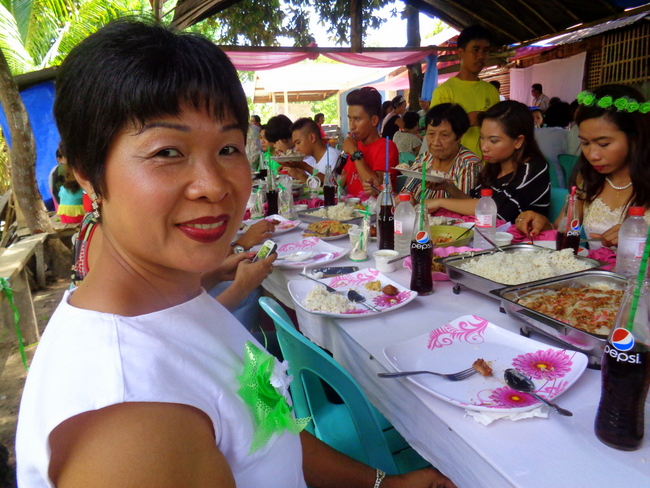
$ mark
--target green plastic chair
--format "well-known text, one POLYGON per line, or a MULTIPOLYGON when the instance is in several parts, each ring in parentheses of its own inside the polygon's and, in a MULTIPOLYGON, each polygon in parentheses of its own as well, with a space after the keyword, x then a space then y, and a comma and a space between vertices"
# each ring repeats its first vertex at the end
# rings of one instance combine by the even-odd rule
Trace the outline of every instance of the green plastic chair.
POLYGON ((551 188, 550 204, 549 208, 548 217, 551 223, 554 223, 561 211, 565 203, 569 190, 562 188, 555 188, 551 188))
POLYGON ((294 377, 290 387, 296 416, 300 418, 312 416, 312 421, 306 429, 331 447, 359 461, 390 474, 402 474, 430 465, 414 451, 378 410, 369 402, 356 381, 330 356, 298 332, 284 310, 271 298, 260 297, 259 304, 275 323, 278 341, 284 357, 289 362, 289 371, 294 377), (324 383, 333 389, 343 402, 333 404, 325 390, 324 383))
POLYGON ((399 163, 402 164, 407 164, 410 166, 416 158, 412 153, 406 152, 400 152, 399 155, 399 163))
POLYGON ((549 160, 547 159, 548 166, 549 170, 549 174, 551 186, 552 189, 563 189, 567 186, 564 182, 560 182, 558 178, 558 176, 553 166, 549 160))
POLYGON ((558 154, 558 161, 563 170, 564 174, 564 178, 568 185, 569 180, 573 172, 573 170, 579 158, 578 156, 569 154, 558 154))

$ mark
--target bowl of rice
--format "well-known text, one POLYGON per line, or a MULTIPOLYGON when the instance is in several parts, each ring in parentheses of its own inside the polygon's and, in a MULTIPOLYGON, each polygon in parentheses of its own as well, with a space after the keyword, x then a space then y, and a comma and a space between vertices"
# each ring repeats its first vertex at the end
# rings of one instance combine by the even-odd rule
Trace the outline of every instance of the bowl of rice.
POLYGON ((436 247, 448 247, 446 246, 460 247, 467 246, 473 237, 473 231, 466 232, 467 229, 455 226, 442 225, 430 226, 430 236, 433 242, 436 247))

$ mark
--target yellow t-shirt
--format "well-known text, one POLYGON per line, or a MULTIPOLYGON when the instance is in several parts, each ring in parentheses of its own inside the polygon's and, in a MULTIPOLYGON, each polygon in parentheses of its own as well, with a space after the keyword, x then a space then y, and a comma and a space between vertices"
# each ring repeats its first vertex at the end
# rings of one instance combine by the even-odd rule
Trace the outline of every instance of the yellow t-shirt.
MULTIPOLYGON (((484 111, 500 101, 499 93, 495 87, 489 83, 481 80, 477 81, 468 81, 462 80, 457 77, 452 77, 445 82, 434 89, 432 97, 431 107, 443 103, 456 103, 463 107, 466 112, 480 111, 484 111)), ((461 141, 462 145, 479 156, 482 155, 479 141, 480 131, 478 126, 473 126, 466 132, 461 141)))

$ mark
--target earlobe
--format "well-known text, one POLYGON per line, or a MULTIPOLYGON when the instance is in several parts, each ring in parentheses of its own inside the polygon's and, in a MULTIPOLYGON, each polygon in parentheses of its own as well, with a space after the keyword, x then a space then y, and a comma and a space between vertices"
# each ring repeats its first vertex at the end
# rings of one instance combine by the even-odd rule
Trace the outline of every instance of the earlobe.
POLYGON ((379 122, 379 118, 377 115, 373 115, 371 118, 371 123, 373 127, 374 127, 378 126, 379 122))
POLYGON ((515 145, 515 147, 517 150, 521 148, 522 147, 525 140, 525 136, 523 135, 519 135, 516 140, 515 145))

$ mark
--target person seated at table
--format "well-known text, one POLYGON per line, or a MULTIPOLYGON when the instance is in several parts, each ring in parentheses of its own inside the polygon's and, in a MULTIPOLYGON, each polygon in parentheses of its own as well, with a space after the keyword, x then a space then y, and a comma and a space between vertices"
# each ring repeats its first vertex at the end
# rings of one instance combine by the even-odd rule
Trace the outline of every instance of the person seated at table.
MULTIPOLYGON (((478 177, 483 168, 480 158, 461 144, 461 139, 470 126, 469 118, 463 108, 459 104, 445 103, 435 106, 427 112, 425 119, 426 123, 425 140, 428 146, 428 151, 418 157, 413 164, 410 169, 420 172, 424 163, 428 173, 441 172, 446 173, 453 180, 442 183, 427 182, 424 199, 458 197, 467 194, 477 185, 478 177)), ((408 178, 401 192, 410 192, 415 202, 419 202, 421 198, 421 178, 408 178)))
POLYGON ((412 111, 408 111, 404 114, 403 119, 404 127, 393 135, 393 141, 396 145, 400 153, 409 153, 417 156, 418 153, 422 144, 422 140, 419 134, 419 125, 420 117, 417 112, 412 111))
POLYGON ((302 154, 310 157, 317 161, 315 165, 311 165, 305 161, 291 162, 285 162, 280 164, 288 169, 288 174, 299 181, 306 182, 309 176, 315 174, 323 183, 328 162, 333 171, 341 151, 326 144, 320 136, 320 131, 316 122, 309 118, 299 118, 291 127, 292 136, 296 149, 302 154))
MULTIPOLYGON (((579 106, 575 117, 582 149, 578 163, 579 171, 576 183, 579 189, 578 209, 587 237, 600 239, 600 243, 590 241, 590 250, 605 246, 617 246, 620 225, 627 215, 627 209, 631 206, 650 208, 650 113, 650 103, 646 102, 642 94, 632 87, 620 85, 604 85, 591 92, 583 92, 578 96, 579 106), (639 110, 639 106, 644 107, 645 113, 639 110)), ((542 231, 556 228, 558 221, 553 224, 544 216, 530 210, 517 216, 516 228, 529 235, 536 236, 542 231)), ((650 209, 645 212, 646 221, 650 222, 650 209)))
POLYGON ((535 128, 541 128, 545 126, 544 117, 542 110, 538 108, 534 108, 530 111, 533 116, 534 124, 535 124, 535 128))
POLYGON ((377 190, 383 182, 387 162, 389 168, 391 181, 394 188, 396 174, 394 167, 399 163, 399 153, 394 142, 380 137, 377 131, 381 109, 381 96, 374 87, 364 87, 351 91, 345 98, 348 105, 348 119, 350 131, 342 146, 342 151, 350 155, 341 174, 341 180, 346 185, 348 194, 358 197, 364 195, 377 195, 377 190), (386 149, 388 143, 388 159, 386 155, 386 149))
POLYGON ((547 213, 550 200, 550 185, 549 168, 535 141, 533 120, 529 109, 522 103, 510 100, 497 103, 479 116, 481 148, 485 165, 479 176, 477 186, 468 194, 453 190, 449 192, 455 198, 439 198, 425 200, 430 213, 443 209, 463 215, 474 215, 481 188, 489 188, 493 190, 493 198, 497 206, 498 218, 512 223, 522 211, 535 210, 543 214, 547 213))
POLYGON ((391 103, 394 110, 384 119, 382 126, 381 135, 382 137, 392 139, 395 133, 404 127, 404 122, 402 118, 403 114, 406 112, 407 104, 406 99, 401 94, 392 99, 391 103))
MULTIPOLYGON (((270 118, 266 125, 265 130, 265 138, 274 145, 274 155, 281 156, 295 149, 295 145, 292 136, 292 121, 286 116, 282 114, 270 118)), ((315 159, 311 156, 306 156, 303 160, 312 166, 315 164, 315 159)))
MULTIPOLYGON (((236 487, 280 486, 285 487, 332 486, 368 487, 382 483, 376 470, 334 451, 300 428, 306 424, 292 418, 285 371, 231 315, 201 288, 201 275, 224 260, 242 220, 251 188, 250 168, 244 150, 249 117, 246 98, 235 69, 226 55, 209 40, 194 34, 177 33, 157 24, 123 20, 107 25, 78 44, 59 67, 54 113, 70 166, 80 184, 97 204, 104 236, 95 264, 79 287, 66 293, 41 338, 26 382, 19 414, 16 446, 18 485, 28 487, 236 487), (264 413, 258 406, 274 408, 278 424, 265 432, 264 413)), ((386 478, 385 487, 453 487, 452 483, 432 468, 386 478)))

